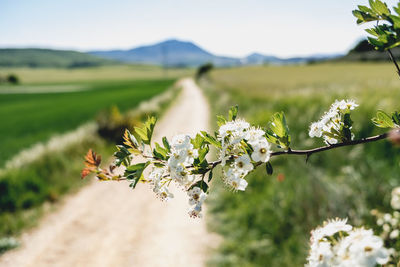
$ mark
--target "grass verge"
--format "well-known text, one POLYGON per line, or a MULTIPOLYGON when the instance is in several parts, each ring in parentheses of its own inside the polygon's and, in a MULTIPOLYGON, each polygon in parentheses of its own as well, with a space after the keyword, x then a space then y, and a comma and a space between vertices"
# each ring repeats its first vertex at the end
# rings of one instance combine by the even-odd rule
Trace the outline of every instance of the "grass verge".
MULTIPOLYGON (((308 247, 309 232, 327 218, 338 217, 349 217, 354 225, 368 224, 372 219, 369 212, 373 207, 388 211, 391 188, 400 184, 399 151, 384 141, 361 146, 343 148, 312 155, 307 164, 304 157, 289 156, 273 158, 274 175, 268 177, 264 169, 259 169, 247 177, 249 184, 245 192, 235 193, 225 189, 222 183, 218 184, 212 193, 208 202, 211 228, 224 237, 224 241, 210 262, 210 266, 304 266, 308 247)), ((322 145, 322 141, 308 138, 308 128, 310 123, 319 119, 335 99, 350 98, 356 100, 360 107, 355 110, 352 117, 354 121, 353 131, 357 138, 382 133, 383 129, 377 129, 370 121, 377 109, 383 109, 389 112, 399 108, 398 101, 400 96, 399 83, 392 66, 387 64, 318 64, 310 66, 289 66, 251 67, 215 70, 211 76, 211 80, 202 84, 211 102, 214 114, 226 114, 231 105, 239 104, 239 115, 254 124, 265 126, 274 112, 284 111, 292 134, 292 148, 303 149, 322 145)))

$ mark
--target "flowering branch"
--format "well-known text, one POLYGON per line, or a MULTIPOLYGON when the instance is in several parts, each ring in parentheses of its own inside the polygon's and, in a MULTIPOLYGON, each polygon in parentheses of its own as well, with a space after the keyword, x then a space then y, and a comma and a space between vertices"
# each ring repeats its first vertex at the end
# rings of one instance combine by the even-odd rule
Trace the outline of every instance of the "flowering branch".
POLYGON ((128 181, 133 189, 140 182, 149 184, 159 199, 168 200, 174 196, 169 189, 170 183, 175 183, 189 194, 189 203, 193 206, 189 213, 193 217, 201 217, 201 207, 209 192, 209 186, 212 179, 214 169, 219 165, 222 170, 222 179, 231 189, 244 191, 248 184, 245 177, 256 168, 265 163, 266 171, 270 175, 274 172, 270 161, 271 157, 282 155, 304 155, 308 158, 313 154, 332 149, 377 141, 390 137, 392 132, 399 137, 400 113, 394 112, 391 116, 382 111, 378 111, 376 117, 372 119, 375 125, 382 128, 395 128, 393 131, 375 136, 353 140, 351 113, 358 105, 353 100, 343 100, 335 102, 320 120, 311 124, 309 132, 310 137, 318 137, 323 139, 327 145, 307 150, 297 150, 291 149, 291 138, 284 114, 280 112, 273 115, 267 127, 263 128, 251 126, 248 122, 237 118, 238 106, 230 108, 228 119, 217 115, 217 122, 220 128, 213 135, 203 131, 193 137, 183 134, 174 136, 170 142, 166 137, 162 137, 162 144, 151 142, 156 121, 154 117, 149 118, 142 127, 136 127, 133 133, 126 131, 123 137, 123 144, 117 146, 117 151, 114 155, 116 159, 113 165, 105 169, 100 168, 101 158, 90 150, 86 157, 86 167, 82 172, 82 178, 93 172, 101 180, 128 181), (218 150, 218 160, 208 162, 207 157, 211 146, 218 150), (116 166, 124 166, 125 170, 123 174, 114 173, 116 166), (133 163, 133 158, 138 156, 145 162, 133 163), (272 145, 284 150, 273 151, 272 145), (148 176, 145 171, 150 165, 151 170, 148 176))

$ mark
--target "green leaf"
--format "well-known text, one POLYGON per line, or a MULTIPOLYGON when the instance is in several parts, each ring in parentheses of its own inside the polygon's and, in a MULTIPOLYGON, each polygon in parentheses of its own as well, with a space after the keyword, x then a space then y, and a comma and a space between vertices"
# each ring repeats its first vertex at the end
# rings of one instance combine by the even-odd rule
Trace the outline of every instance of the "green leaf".
POLYGON ((266 165, 266 171, 268 175, 272 175, 273 173, 273 168, 270 162, 267 162, 266 165))
POLYGON ((236 119, 238 111, 238 105, 234 105, 236 106, 231 107, 229 111, 229 121, 232 121, 236 119))
POLYGON ((205 158, 209 151, 209 149, 207 145, 206 147, 205 147, 201 149, 199 149, 199 159, 201 163, 205 158))
POLYGON ((147 132, 146 128, 143 128, 135 127, 135 132, 144 143, 148 145, 150 144, 150 141, 147 136, 147 132))
POLYGON ((226 121, 225 117, 221 115, 217 115, 217 123, 219 127, 220 127, 225 124, 226 124, 227 121, 226 121))
POLYGON ((372 122, 378 127, 383 128, 394 128, 395 126, 395 125, 392 119, 388 114, 381 110, 378 110, 376 114, 376 117, 372 118, 372 122))
POLYGON ((275 136, 274 137, 274 133, 270 130, 267 130, 266 133, 266 139, 271 143, 278 145, 280 145, 279 139, 275 136))
POLYGON ((267 139, 275 141, 274 144, 278 140, 278 145, 285 148, 289 148, 291 140, 291 138, 289 134, 289 130, 284 113, 282 112, 278 112, 280 113, 275 113, 272 117, 270 122, 269 123, 269 128, 271 129, 267 131, 267 139), (273 140, 274 138, 273 139, 274 136, 277 140, 273 140))
POLYGON ((125 171, 124 175, 128 180, 132 180, 132 182, 130 186, 133 188, 135 188, 137 184, 142 177, 142 174, 145 169, 150 163, 149 161, 145 163, 140 163, 133 165, 129 166, 125 171))
POLYGON ((164 136, 162 139, 163 144, 168 153, 172 152, 171 151, 170 145, 166 137, 164 136))
POLYGON ((155 125, 157 121, 156 117, 152 116, 150 117, 149 117, 145 123, 145 125, 147 129, 147 138, 149 141, 150 144, 152 137, 154 130, 155 125))
POLYGON ((160 168, 162 168, 166 166, 160 163, 156 162, 152 164, 155 165, 153 166, 160 168))
POLYGON ((397 8, 395 5, 393 8, 395 12, 399 15, 400 15, 400 3, 399 1, 397 8))
POLYGON ((200 134, 196 134, 195 138, 193 138, 191 142, 195 149, 198 149, 202 147, 205 141, 205 140, 200 134))
POLYGON ((400 124, 400 114, 396 111, 392 113, 392 120, 398 127, 400 124))
POLYGON ((282 137, 286 135, 288 132, 288 128, 287 126, 285 117, 283 112, 279 112, 274 114, 270 123, 270 128, 278 137, 282 137))
POLYGON ((190 189, 194 188, 195 187, 200 187, 198 188, 202 189, 203 192, 207 193, 208 187, 207 183, 205 181, 201 180, 195 183, 191 186, 190 185, 190 189))
POLYGON ((370 44, 374 46, 376 50, 383 51, 384 49, 384 43, 380 41, 377 40, 377 39, 370 37, 368 37, 368 40, 370 44))
POLYGON ((360 11, 367 13, 372 13, 372 10, 366 6, 360 5, 358 5, 359 12, 360 11))
POLYGON ((114 157, 116 157, 115 164, 117 166, 119 166, 123 165, 124 166, 128 166, 130 163, 130 156, 131 154, 125 146, 119 145, 117 147, 117 152, 114 153, 114 157))
POLYGON ((212 182, 211 181, 213 177, 213 171, 212 169, 209 173, 208 180, 208 182, 212 182))
POLYGON ((370 29, 365 29, 366 32, 374 36, 379 37, 379 35, 376 31, 376 30, 372 28, 370 29))
POLYGON ((390 15, 390 11, 386 5, 386 4, 379 0, 369 0, 369 3, 371 7, 372 11, 374 11, 380 15, 384 15, 386 16, 390 15))
POLYGON ((197 167, 191 171, 191 174, 204 174, 208 172, 209 170, 209 165, 207 160, 205 159, 204 158, 201 162, 197 157, 194 161, 193 165, 197 167))
POLYGON ((160 159, 166 160, 167 158, 168 151, 164 148, 162 147, 157 143, 155 143, 155 147, 153 151, 154 156, 155 155, 157 154, 157 156, 156 157, 160 159))
POLYGON ((400 27, 400 18, 399 16, 391 15, 388 17, 393 21, 393 25, 395 29, 399 29, 400 27))
POLYGON ((363 14, 358 10, 354 10, 352 11, 353 17, 354 15, 357 19, 357 24, 361 24, 365 22, 363 14))
POLYGON ((204 140, 210 144, 211 144, 217 147, 217 148, 221 148, 221 143, 218 141, 213 137, 206 132, 205 131, 201 131, 201 133, 203 136, 204 140))

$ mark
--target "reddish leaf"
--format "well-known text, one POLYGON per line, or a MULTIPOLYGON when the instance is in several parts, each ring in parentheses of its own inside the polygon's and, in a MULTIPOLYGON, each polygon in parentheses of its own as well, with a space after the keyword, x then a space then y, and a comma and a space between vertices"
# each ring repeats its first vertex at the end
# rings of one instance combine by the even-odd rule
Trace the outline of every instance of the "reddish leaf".
POLYGON ((88 175, 91 173, 91 169, 87 168, 84 168, 81 172, 81 178, 83 179, 88 175))
POLYGON ((96 154, 92 149, 89 149, 89 150, 85 158, 85 164, 88 168, 92 168, 97 167, 100 165, 101 161, 101 156, 96 154))

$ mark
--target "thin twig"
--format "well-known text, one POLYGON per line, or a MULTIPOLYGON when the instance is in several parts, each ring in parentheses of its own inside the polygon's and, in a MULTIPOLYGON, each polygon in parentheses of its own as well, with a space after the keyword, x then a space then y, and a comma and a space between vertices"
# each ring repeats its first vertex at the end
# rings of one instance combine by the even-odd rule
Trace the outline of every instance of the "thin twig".
MULTIPOLYGON (((294 150, 290 149, 286 151, 281 151, 273 152, 271 153, 271 157, 282 155, 304 155, 308 158, 313 154, 341 147, 349 146, 353 146, 359 144, 368 143, 377 141, 388 138, 388 132, 383 134, 365 138, 358 139, 343 143, 329 145, 321 147, 319 147, 307 150, 294 150)), ((220 160, 209 163, 210 166, 213 166, 213 168, 217 165, 221 163, 221 160, 220 160)))
POLYGON ((394 64, 397 70, 397 74, 399 75, 400 78, 400 69, 395 58, 390 49, 387 49, 388 52, 391 60, 394 64))

